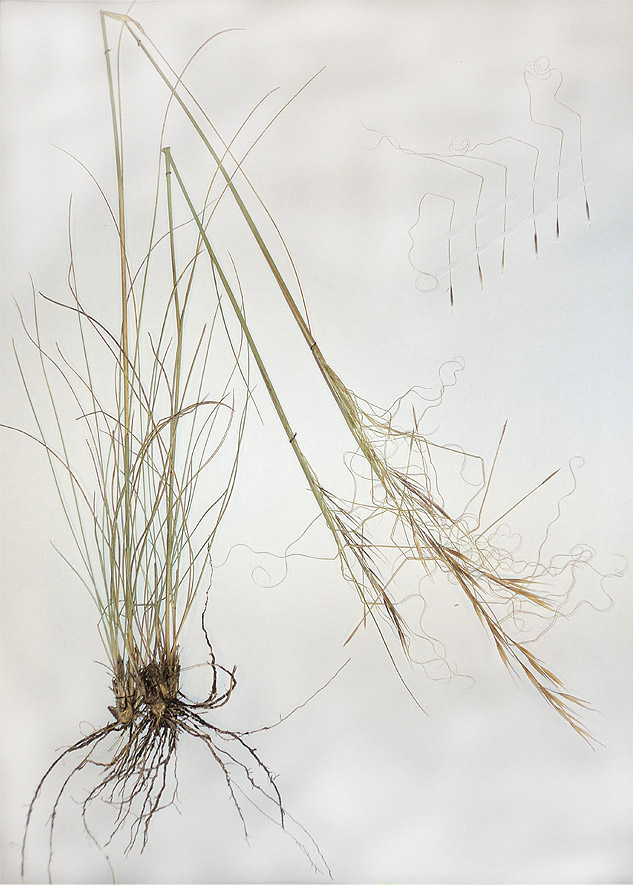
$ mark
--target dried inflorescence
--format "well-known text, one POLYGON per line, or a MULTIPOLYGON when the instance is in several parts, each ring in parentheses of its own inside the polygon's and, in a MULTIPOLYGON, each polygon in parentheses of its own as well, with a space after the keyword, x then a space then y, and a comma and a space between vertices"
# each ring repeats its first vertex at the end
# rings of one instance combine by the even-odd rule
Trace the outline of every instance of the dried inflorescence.
MULTIPOLYGON (((577 708, 590 709, 586 701, 566 691, 562 682, 505 623, 508 618, 515 624, 515 614, 535 611, 537 617, 555 619, 559 611, 558 592, 551 585, 566 572, 573 587, 575 570, 582 560, 569 553, 557 567, 544 561, 540 548, 535 562, 521 562, 510 552, 497 550, 489 532, 503 517, 484 527, 480 523, 482 507, 492 476, 484 476, 479 491, 481 498, 478 515, 464 513, 454 516, 449 513, 439 491, 429 441, 418 429, 420 417, 414 416, 414 428, 407 431, 398 429, 396 420, 400 399, 393 409, 382 410, 357 398, 324 362, 326 376, 358 447, 355 456, 364 467, 370 488, 370 501, 355 508, 362 513, 363 538, 368 536, 372 519, 388 520, 390 545, 397 554, 395 572, 407 561, 417 562, 428 576, 436 571, 459 587, 490 636, 505 666, 525 677, 556 712, 563 717, 579 736, 590 741, 594 739, 580 719, 577 708), (404 449, 405 467, 396 466, 394 454, 400 448, 404 449)), ((407 653, 410 645, 402 637, 401 618, 397 619, 388 610, 407 653)), ((512 510, 556 475, 556 470, 510 509, 512 510)), ((545 526, 545 538, 550 526, 545 526)))

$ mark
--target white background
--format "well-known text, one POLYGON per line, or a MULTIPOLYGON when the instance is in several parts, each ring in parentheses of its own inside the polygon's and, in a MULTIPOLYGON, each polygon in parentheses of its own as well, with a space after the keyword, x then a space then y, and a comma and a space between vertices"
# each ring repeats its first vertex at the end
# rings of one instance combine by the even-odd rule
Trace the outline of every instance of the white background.
MULTIPOLYGON (((631 305, 633 8, 629 2, 186 2, 138 3, 133 13, 177 69, 206 37, 226 27, 244 28, 216 40, 191 68, 190 86, 228 136, 263 94, 278 86, 261 123, 321 67, 327 67, 258 144, 246 167, 287 240, 302 279, 316 338, 335 370, 362 397, 386 405, 412 384, 433 385, 442 362, 463 356, 466 369, 427 424, 435 439, 492 457, 502 425, 509 425, 487 507, 493 519, 560 465, 562 474, 516 518, 522 533, 540 532, 572 485, 568 461, 583 457, 576 494, 563 501, 550 552, 590 543, 602 572, 617 569, 631 552, 631 305), (582 115, 591 226, 577 189, 561 201, 559 244, 551 209, 539 216, 540 258, 533 257, 531 221, 508 236, 505 273, 499 274, 499 242, 483 252, 484 290, 467 261, 455 273, 455 309, 443 289, 429 296, 416 290, 407 237, 424 192, 442 189, 432 163, 368 142, 357 120, 420 153, 445 154, 452 137, 466 135, 473 144, 512 135, 532 141, 545 136, 530 124, 523 67, 542 55, 564 74, 559 99, 582 115)), ((585 720, 601 743, 592 750, 527 686, 510 678, 475 617, 439 579, 422 587, 429 608, 425 628, 444 643, 448 659, 471 680, 431 681, 421 668, 402 667, 427 716, 413 704, 371 629, 341 647, 359 617, 359 603, 332 563, 296 559, 282 585, 267 590, 251 579, 252 569, 262 564, 279 578, 280 564, 240 547, 216 573, 209 623, 220 660, 238 667, 239 686, 221 722, 238 730, 267 725, 306 699, 350 657, 350 663, 330 686, 279 728, 257 736, 254 742, 278 777, 287 807, 316 838, 338 882, 633 882, 633 811, 630 576, 605 582, 613 607, 595 575, 584 574, 576 598, 590 603, 556 625, 534 651, 597 710, 585 720)), ((29 305, 31 273, 37 288, 62 297, 67 264, 66 212, 71 191, 77 217, 77 256, 97 309, 116 286, 116 247, 97 193, 77 164, 52 146, 56 144, 84 162, 114 199, 112 141, 97 3, 2 2, 2 386, 5 423, 29 423, 9 342, 23 339, 14 304, 29 305)), ((81 729, 106 722, 109 693, 91 600, 49 543, 71 550, 44 459, 34 446, 4 430, 2 520, 2 881, 16 881, 26 805, 56 749, 76 740, 81 729)), ((265 819, 250 813, 250 844, 246 844, 221 775, 207 753, 183 740, 180 749, 180 813, 163 811, 143 856, 111 851, 118 882, 321 882, 289 839, 265 819)), ((217 549, 217 562, 237 543, 280 554, 316 513, 260 384, 256 399, 265 423, 252 419, 239 485, 217 549)), ((350 492, 341 457, 351 444, 272 285, 264 280, 246 302, 272 373, 304 446, 324 484, 343 495, 350 492)), ((130 40, 124 52, 132 159, 128 171, 142 195, 153 187, 159 121, 167 98, 130 40)), ((53 877, 68 882, 108 882, 108 865, 83 836, 73 802, 61 809, 53 877)), ((46 839, 43 812, 33 834, 30 881, 42 881, 46 839)), ((332 555, 325 534, 305 540, 306 552, 332 555)), ((49 334, 63 342, 63 322, 49 334)))

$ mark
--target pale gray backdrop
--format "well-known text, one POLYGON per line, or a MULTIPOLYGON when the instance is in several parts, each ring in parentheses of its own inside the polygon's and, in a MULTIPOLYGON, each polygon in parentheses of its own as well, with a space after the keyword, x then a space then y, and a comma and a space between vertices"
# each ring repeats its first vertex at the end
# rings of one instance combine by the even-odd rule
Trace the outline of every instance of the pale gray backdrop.
MULTIPOLYGON (((515 517, 520 532, 537 537, 573 484, 569 459, 584 458, 574 495, 563 500, 548 552, 590 544, 602 573, 620 569, 631 552, 631 312, 633 8, 629 2, 223 2, 138 2, 132 12, 178 69, 203 39, 224 28, 242 28, 215 41, 191 68, 190 84, 228 137, 263 94, 280 87, 251 129, 252 135, 293 92, 326 66, 253 151, 247 168, 285 237, 300 273, 317 340, 336 370, 358 394, 385 406, 413 384, 434 386, 440 364, 460 355, 466 369, 424 426, 437 439, 492 458, 503 422, 509 423, 487 506, 492 520, 559 466, 564 470, 515 517), (498 189, 479 208, 498 207, 481 225, 483 291, 472 253, 473 175, 456 184, 445 164, 399 151, 376 131, 415 153, 446 155, 456 135, 476 144, 512 136, 542 146, 538 202, 539 258, 535 258, 524 158, 514 160, 504 274, 500 272, 498 189), (542 56, 564 75, 558 98, 583 116, 583 160, 592 219, 588 225, 578 170, 578 145, 568 133, 561 179, 559 243, 555 233, 556 138, 531 124, 523 69, 542 56), (413 246, 409 234, 426 191, 457 199, 453 312, 444 275, 435 294, 419 292, 414 267, 443 267, 448 200, 429 201, 413 246)), ((631 656, 631 576, 605 581, 585 569, 574 598, 587 603, 549 632, 534 651, 596 708, 585 720, 601 743, 591 750, 531 689, 508 675, 478 622, 452 587, 437 579, 421 586, 428 608, 424 628, 445 645, 447 659, 464 677, 444 683, 405 663, 403 671, 428 716, 418 710, 400 683, 374 630, 361 631, 343 647, 361 612, 352 590, 329 562, 291 558, 285 582, 267 589, 263 566, 274 584, 283 574, 278 561, 246 549, 282 553, 316 513, 259 382, 256 394, 264 424, 253 415, 236 497, 218 542, 216 568, 208 622, 223 663, 238 665, 239 687, 220 721, 239 730, 270 724, 318 689, 350 657, 350 662, 330 687, 277 729, 257 736, 255 744, 278 778, 288 808, 318 841, 337 882, 633 882, 631 656)), ((31 285, 61 298, 67 269, 67 207, 72 192, 76 214, 76 252, 86 296, 102 314, 116 285, 116 243, 94 186, 63 148, 87 165, 113 200, 115 191, 107 90, 97 3, 5 2, 1 4, 3 421, 24 426, 29 421, 10 342, 25 344, 13 300, 28 307, 31 285)), ((2 720, 2 876, 16 882, 26 805, 55 751, 108 718, 109 693, 91 600, 49 542, 72 554, 45 460, 34 444, 3 431, 2 720)), ((183 740, 180 751, 180 803, 157 818, 147 851, 124 858, 119 842, 111 850, 118 882, 325 882, 278 827, 249 811, 250 845, 245 840, 220 772, 207 753, 183 740)), ((247 309, 301 439, 324 483, 344 496, 352 490, 340 458, 351 444, 273 287, 257 268, 244 273, 251 286, 247 309)), ((130 40, 125 49, 132 178, 151 194, 159 121, 166 97, 130 40)), ((68 801, 60 811, 53 876, 58 882, 108 882, 108 865, 82 834, 77 806, 68 801)), ((46 835, 43 813, 33 831, 31 882, 45 877, 46 835)), ((333 554, 328 538, 317 530, 294 549, 326 557, 333 554)), ((64 317, 46 333, 63 343, 64 317)))

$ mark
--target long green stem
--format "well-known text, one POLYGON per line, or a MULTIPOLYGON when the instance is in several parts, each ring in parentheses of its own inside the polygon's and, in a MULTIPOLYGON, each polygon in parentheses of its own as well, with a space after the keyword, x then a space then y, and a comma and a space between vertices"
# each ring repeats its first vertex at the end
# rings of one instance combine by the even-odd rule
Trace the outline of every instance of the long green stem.
MULTIPOLYGON (((122 543, 124 560, 123 591, 128 649, 131 655, 134 649, 133 630, 134 609, 132 597, 131 533, 132 499, 130 479, 131 467, 131 402, 128 327, 128 280, 122 142, 122 133, 120 123, 120 106, 118 114, 110 54, 111 50, 108 44, 105 13, 101 12, 101 23, 109 89, 114 142, 117 183, 121 300, 121 350, 122 404, 123 420, 121 429, 123 437, 123 487, 124 529, 122 543)), ((112 589, 116 597, 112 600, 113 610, 118 608, 119 587, 116 583, 112 589)))
POLYGON ((236 315, 263 380, 272 403, 319 508, 334 539, 343 572, 353 583, 367 612, 375 624, 399 677, 416 704, 420 705, 403 678, 377 621, 375 607, 377 601, 383 606, 396 629, 402 647, 407 652, 408 644, 404 625, 397 610, 391 601, 382 582, 366 559, 362 550, 354 540, 353 534, 345 530, 341 522, 334 515, 314 472, 299 445, 296 434, 292 429, 252 335, 242 309, 222 268, 205 229, 187 191, 169 148, 163 148, 168 172, 173 172, 192 217, 198 228, 199 235, 209 256, 213 270, 217 275, 236 315), (353 564, 348 553, 348 546, 362 572, 363 583, 356 577, 353 564), (366 594, 365 579, 376 596, 375 600, 368 600, 366 594))
POLYGON ((292 429, 249 328, 245 316, 210 242, 206 231, 197 213, 174 161, 170 148, 166 147, 163 151, 165 156, 168 176, 172 171, 175 176, 191 215, 198 227, 200 237, 209 255, 212 265, 220 280, 243 331, 249 347, 259 370, 278 417, 301 465, 311 488, 317 497, 320 492, 313 473, 297 442, 296 434, 292 429))
POLYGON ((164 150, 168 175, 171 171, 175 176, 189 210, 198 228, 200 237, 208 253, 212 265, 220 280, 243 331, 249 347, 263 380, 276 413, 283 428, 327 524, 335 539, 339 553, 348 565, 346 555, 340 540, 338 532, 318 481, 297 441, 297 435, 293 430, 277 394, 265 365, 254 340, 242 309, 220 264, 203 225, 197 213, 174 161, 170 150, 167 146, 164 150))
MULTIPOLYGON (((174 503, 174 473, 178 419, 174 417, 170 423, 169 446, 166 468, 169 474, 168 483, 166 525, 165 626, 165 647, 167 651, 172 650, 173 638, 170 634, 170 624, 175 632, 175 597, 173 585, 173 553, 175 526, 174 503)), ((166 182, 170 254, 172 273, 172 296, 174 305, 176 325, 176 349, 171 388, 171 415, 176 416, 180 409, 180 380, 182 356, 182 316, 180 310, 174 236, 171 173, 169 166, 166 171, 166 182)))

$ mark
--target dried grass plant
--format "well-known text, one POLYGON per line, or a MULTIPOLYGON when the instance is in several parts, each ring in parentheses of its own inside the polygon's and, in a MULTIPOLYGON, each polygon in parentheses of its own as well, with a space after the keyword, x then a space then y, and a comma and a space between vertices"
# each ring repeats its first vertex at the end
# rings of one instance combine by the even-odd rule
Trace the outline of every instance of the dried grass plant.
MULTIPOLYGON (((202 741, 224 774, 228 791, 246 831, 243 795, 282 824, 317 868, 329 872, 317 845, 285 809, 273 774, 249 742, 248 733, 218 728, 206 714, 227 703, 236 685, 235 669, 217 663, 203 608, 201 625, 208 650, 209 692, 202 700, 189 700, 182 691, 180 649, 185 621, 208 589, 212 570, 210 552, 233 493, 251 398, 251 364, 255 365, 330 536, 344 578, 353 586, 362 604, 357 628, 373 622, 399 675, 398 645, 406 660, 415 660, 415 631, 394 591, 398 575, 413 562, 422 577, 458 585, 505 665, 527 680, 541 696, 584 740, 593 740, 578 712, 586 706, 512 629, 519 618, 534 614, 550 625, 586 557, 582 553, 543 561, 541 556, 523 561, 496 543, 493 530, 517 506, 555 476, 557 471, 483 529, 480 520, 497 458, 463 511, 451 513, 438 486, 433 451, 441 448, 420 430, 425 407, 402 420, 404 397, 387 409, 372 405, 348 388, 326 359, 313 334, 299 278, 286 243, 243 167, 246 158, 289 101, 238 157, 233 139, 225 141, 184 83, 187 66, 177 74, 134 18, 104 11, 101 16, 114 139, 117 199, 111 203, 103 190, 118 244, 119 285, 117 326, 92 312, 80 291, 71 241, 68 300, 33 292, 33 316, 23 324, 39 360, 39 383, 49 406, 46 420, 33 382, 15 350, 36 429, 24 432, 43 448, 80 560, 71 566, 89 590, 99 613, 99 629, 112 681, 111 721, 62 751, 42 777, 29 808, 23 847, 23 870, 32 815, 45 785, 64 760, 74 759, 54 797, 49 826, 49 873, 57 811, 76 774, 93 762, 100 777, 81 804, 81 814, 90 837, 90 805, 100 798, 115 810, 111 837, 125 831, 128 848, 146 845, 153 815, 173 800, 175 752, 181 734, 202 741), (245 305, 253 295, 242 287, 237 265, 215 245, 213 221, 219 204, 230 201, 246 224, 246 240, 258 248, 350 435, 355 453, 348 461, 357 493, 348 499, 326 490, 303 450, 249 324, 245 305), (161 136, 156 194, 144 257, 135 263, 129 249, 120 62, 122 39, 128 34, 168 89, 167 112, 177 105, 204 146, 211 170, 208 188, 203 194, 187 183, 184 164, 161 136), (43 306, 65 311, 78 334, 80 363, 68 359, 62 346, 45 344, 40 316, 43 306), (91 455, 92 476, 77 471, 69 432, 58 405, 60 387, 72 400, 91 455), (191 325, 190 316, 211 293, 208 321, 202 328, 191 325), (97 350, 108 358, 111 375, 106 383, 94 369, 97 350), (109 34, 112 26, 120 28, 116 55, 109 34), (561 579, 565 586, 561 593, 548 586, 561 579), (218 488, 209 495, 209 474, 218 488), (187 222, 175 221, 184 210, 187 222)), ((457 464, 474 456, 451 450, 457 464)))

